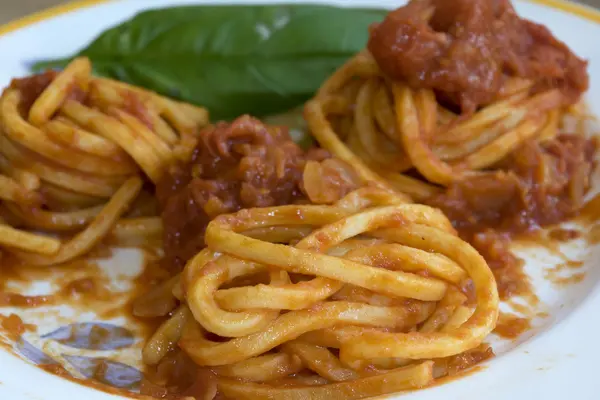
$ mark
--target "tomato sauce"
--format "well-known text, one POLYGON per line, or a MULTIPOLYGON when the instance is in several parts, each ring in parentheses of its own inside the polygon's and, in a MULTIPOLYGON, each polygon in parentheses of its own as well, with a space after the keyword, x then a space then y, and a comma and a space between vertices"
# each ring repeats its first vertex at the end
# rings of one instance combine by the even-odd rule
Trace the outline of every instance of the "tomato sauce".
POLYGON ((384 73, 417 89, 422 88, 433 89, 441 97, 457 105, 465 114, 473 113, 478 107, 497 100, 507 76, 529 79, 535 82, 534 90, 541 91, 556 88, 563 94, 564 104, 574 104, 589 87, 589 77, 586 70, 587 62, 579 58, 562 42, 555 38, 545 26, 520 18, 509 0, 427 0, 413 2, 390 13, 383 22, 372 28, 368 48, 384 73))

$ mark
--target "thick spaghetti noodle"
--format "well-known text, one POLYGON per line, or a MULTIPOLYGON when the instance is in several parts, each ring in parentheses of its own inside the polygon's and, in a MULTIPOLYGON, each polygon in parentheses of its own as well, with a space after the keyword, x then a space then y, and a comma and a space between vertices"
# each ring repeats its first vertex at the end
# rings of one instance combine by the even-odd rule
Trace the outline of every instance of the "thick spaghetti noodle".
POLYGON ((144 238, 160 236, 162 229, 153 197, 142 192, 143 179, 149 178, 154 184, 159 181, 169 165, 178 159, 188 157, 197 140, 199 129, 209 121, 205 110, 189 105, 185 105, 141 89, 110 80, 92 77, 89 59, 78 58, 59 73, 52 72, 13 81, 0 98, 0 196, 5 224, 0 225, 0 244, 22 261, 34 265, 52 265, 68 261, 85 254, 106 237, 112 235, 117 241, 141 243, 144 238), (50 233, 78 233, 66 241, 20 229, 28 229, 50 233))
MULTIPOLYGON (((481 351, 479 347, 495 325, 498 312, 498 295, 493 275, 482 257, 467 243, 458 238, 448 219, 436 209, 408 203, 391 192, 375 188, 356 190, 332 206, 305 205, 252 209, 218 217, 209 224, 206 233, 207 248, 189 262, 179 283, 176 278, 161 288, 163 301, 182 288, 185 301, 161 327, 145 347, 144 358, 151 364, 157 364, 176 343, 200 366, 211 367, 213 383, 224 397, 240 399, 281 398, 298 399, 311 398, 355 399, 427 386, 436 378, 447 375, 448 358, 472 351, 481 351), (475 289, 473 302, 463 292, 473 284, 475 289)), ((215 388, 207 383, 204 388, 209 392, 215 388)))

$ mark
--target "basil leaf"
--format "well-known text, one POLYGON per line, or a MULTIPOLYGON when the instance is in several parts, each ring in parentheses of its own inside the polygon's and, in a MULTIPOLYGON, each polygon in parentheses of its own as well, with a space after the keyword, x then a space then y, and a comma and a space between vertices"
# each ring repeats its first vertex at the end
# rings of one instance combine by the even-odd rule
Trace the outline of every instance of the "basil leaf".
MULTIPOLYGON (((95 73, 149 88, 162 94, 207 107, 215 119, 230 119, 245 113, 261 116, 276 114, 296 107, 312 96, 325 79, 353 55, 365 47, 368 36, 368 26, 374 22, 382 20, 387 12, 382 10, 342 8, 306 4, 302 5, 206 6, 188 6, 146 11, 128 21, 105 32, 78 54, 88 56, 93 62, 95 73)), ((70 59, 40 62, 34 65, 35 70, 63 67, 70 59)))

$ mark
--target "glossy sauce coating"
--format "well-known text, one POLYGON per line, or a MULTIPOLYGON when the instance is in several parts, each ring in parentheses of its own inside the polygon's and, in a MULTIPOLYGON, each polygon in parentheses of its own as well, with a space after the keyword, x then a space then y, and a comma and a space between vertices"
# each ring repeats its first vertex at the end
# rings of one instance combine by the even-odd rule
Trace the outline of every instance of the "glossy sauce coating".
POLYGON ((555 38, 547 27, 519 18, 509 0, 413 0, 409 4, 390 13, 382 23, 372 29, 368 48, 384 72, 393 79, 404 81, 413 88, 425 88, 435 90, 439 96, 459 106, 464 113, 472 113, 480 106, 492 102, 497 98, 506 77, 516 77, 534 80, 537 92, 556 87, 563 93, 565 104, 575 103, 589 86, 589 79, 586 69, 588 63, 577 57, 563 42, 555 38))

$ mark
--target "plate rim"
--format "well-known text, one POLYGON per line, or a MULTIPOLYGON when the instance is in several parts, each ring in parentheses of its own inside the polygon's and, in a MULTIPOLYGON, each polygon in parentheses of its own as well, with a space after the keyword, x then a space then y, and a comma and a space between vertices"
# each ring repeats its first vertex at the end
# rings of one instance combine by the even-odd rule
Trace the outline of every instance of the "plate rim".
MULTIPOLYGON (((28 14, 0 25, 0 39, 7 35, 55 18, 93 7, 117 3, 117 0, 76 0, 28 14)), ((575 3, 569 0, 514 0, 516 1, 546 7, 558 12, 578 17, 600 26, 600 10, 591 6, 575 3)), ((125 394, 111 393, 95 389, 85 385, 76 384, 76 388, 71 388, 74 392, 78 392, 90 400, 111 399, 119 400, 131 399, 125 394)), ((595 286, 574 311, 578 314, 587 309, 594 303, 600 304, 600 286, 595 286)), ((3 389, 8 389, 8 395, 24 396, 22 400, 31 395, 21 391, 11 392, 15 388, 10 385, 4 386, 0 378, 0 396, 4 393, 3 389)), ((74 383, 51 374, 46 374, 50 378, 68 384, 74 383)), ((376 399, 395 399, 397 394, 390 394, 376 399)), ((419 391, 402 395, 408 400, 413 398, 411 394, 418 395, 419 391)), ((576 315, 571 315, 555 326, 555 330, 561 324, 564 331, 564 321, 576 315)), ((281 3, 291 3, 298 0, 275 0, 281 3)), ((37 372, 43 372, 36 366, 30 365, 31 368, 37 372)), ((251 5, 261 1, 245 0, 251 5)), ((543 336, 546 340, 549 332, 544 332, 543 336)), ((34 399, 42 392, 36 392, 34 399)), ((304 3, 312 0, 299 0, 304 3)), ((151 7, 150 1, 147 8, 151 7)), ((434 386, 434 390, 440 388, 434 386)), ((483 370, 488 369, 484 366, 483 370)), ((18 397, 14 400, 22 398, 18 397)))
MULTIPOLYGON (((116 0, 76 0, 40 10, 12 20, 0 25, 0 37, 50 19, 82 9, 113 2, 116 0)), ((600 24, 600 9, 588 5, 576 3, 569 0, 519 0, 523 2, 545 6, 553 9, 580 17, 595 23, 600 24)), ((250 4, 253 1, 249 0, 250 4)))

